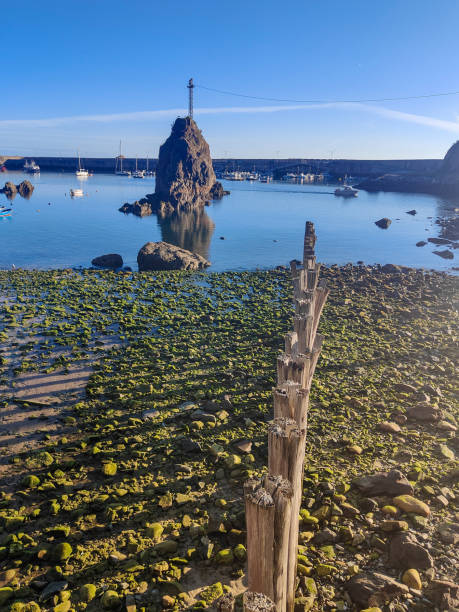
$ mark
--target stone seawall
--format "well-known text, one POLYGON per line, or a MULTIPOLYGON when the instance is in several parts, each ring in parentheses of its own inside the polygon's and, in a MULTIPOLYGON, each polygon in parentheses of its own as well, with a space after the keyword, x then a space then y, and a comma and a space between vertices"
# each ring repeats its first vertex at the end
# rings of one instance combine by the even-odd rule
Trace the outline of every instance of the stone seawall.
MULTIPOLYGON (((359 177, 376 177, 386 173, 413 174, 424 174, 431 175, 439 171, 442 160, 438 159, 398 160, 352 160, 340 159, 332 160, 310 159, 213 159, 213 165, 216 172, 221 172, 228 170, 255 171, 265 173, 274 173, 279 176, 291 171, 328 173, 332 176, 342 176, 346 174, 359 177)), ((77 158, 67 157, 33 157, 43 171, 74 172, 77 167, 78 162, 77 158)), ((90 171, 98 173, 112 173, 115 169, 115 158, 82 158, 82 165, 90 171)), ((22 169, 24 162, 28 157, 19 159, 8 159, 5 164, 7 169, 16 170, 22 169)), ((136 162, 134 158, 123 159, 123 169, 134 171, 136 162)), ((148 164, 150 170, 155 170, 157 163, 157 159, 149 159, 148 164)), ((146 159, 138 159, 138 169, 146 169, 146 159)))

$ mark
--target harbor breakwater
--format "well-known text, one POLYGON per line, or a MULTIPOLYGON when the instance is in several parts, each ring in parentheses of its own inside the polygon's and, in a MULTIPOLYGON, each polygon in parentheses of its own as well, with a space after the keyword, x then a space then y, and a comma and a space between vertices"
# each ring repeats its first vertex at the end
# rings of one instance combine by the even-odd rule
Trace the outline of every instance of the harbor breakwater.
MULTIPOLYGON (((216 173, 232 170, 253 171, 273 174, 275 178, 279 178, 286 173, 292 171, 322 173, 327 174, 332 178, 348 175, 363 178, 378 177, 383 174, 392 173, 411 175, 428 174, 435 174, 440 168, 442 160, 438 159, 390 160, 315 159, 303 158, 267 159, 249 158, 245 159, 235 158, 213 159, 213 166, 216 173)), ((35 160, 43 171, 64 172, 74 172, 78 164, 78 159, 74 157, 34 157, 35 160)), ((115 158, 83 158, 84 167, 95 173, 113 173, 115 169, 115 158)), ((22 170, 26 158, 9 159, 4 163, 7 170, 22 170)), ((124 158, 123 163, 123 169, 131 171, 135 169, 136 163, 135 158, 124 158)), ((137 164, 138 168, 142 170, 147 169, 147 159, 138 159, 137 164)), ((156 170, 158 159, 149 159, 148 164, 149 170, 156 170)))

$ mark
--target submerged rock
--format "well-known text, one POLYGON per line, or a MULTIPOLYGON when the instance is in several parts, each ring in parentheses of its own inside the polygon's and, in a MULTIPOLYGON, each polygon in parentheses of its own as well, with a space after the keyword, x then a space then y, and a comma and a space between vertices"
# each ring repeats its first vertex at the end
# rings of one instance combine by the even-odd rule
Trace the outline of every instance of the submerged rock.
POLYGON ((387 229, 391 224, 392 223, 391 219, 387 218, 382 218, 374 223, 379 227, 383 229, 387 229))
POLYGON ((210 265, 209 261, 199 255, 165 242, 147 242, 140 250, 137 257, 139 271, 156 270, 176 270, 180 269, 191 270, 196 270, 204 268, 210 265))
POLYGON ((438 251, 433 251, 433 254, 435 254, 445 259, 453 259, 454 257, 454 253, 448 249, 444 249, 446 250, 438 251))

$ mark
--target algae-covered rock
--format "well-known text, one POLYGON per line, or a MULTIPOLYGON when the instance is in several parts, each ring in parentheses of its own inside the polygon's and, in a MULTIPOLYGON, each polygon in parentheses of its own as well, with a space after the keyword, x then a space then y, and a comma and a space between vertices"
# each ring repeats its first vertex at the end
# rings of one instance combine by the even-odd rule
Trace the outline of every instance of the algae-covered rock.
POLYGON ((110 477, 116 475, 117 471, 117 464, 113 462, 108 462, 103 464, 102 469, 103 474, 110 477))
POLYGON ((78 592, 78 594, 80 601, 85 602, 89 602, 95 598, 97 589, 95 585, 93 584, 86 584, 82 586, 81 586, 78 592))
POLYGON ((164 509, 171 507, 173 502, 173 500, 172 493, 168 492, 162 496, 161 497, 158 502, 158 506, 159 506, 164 509))
POLYGON ((326 564, 318 564, 315 569, 318 576, 328 576, 336 572, 337 568, 333 566, 326 564))
POLYGON ((4 605, 13 595, 13 589, 10 587, 3 587, 1 588, 0 589, 0 606, 4 605))
POLYGON ((422 588, 422 584, 421 579, 419 573, 416 569, 407 569, 403 574, 402 578, 402 582, 409 587, 414 589, 421 590, 422 588))
POLYGON ((418 514, 427 518, 430 514, 430 510, 429 506, 425 503, 421 501, 410 495, 401 495, 394 498, 393 501, 394 505, 406 512, 418 514))
POLYGON ((245 547, 243 544, 239 544, 233 549, 233 553, 236 558, 240 561, 245 561, 247 557, 247 552, 245 547))
POLYGON ((67 612, 70 610, 71 606, 71 602, 69 601, 65 601, 58 604, 53 608, 53 612, 67 612))
POLYGON ((216 562, 220 565, 228 565, 232 564, 234 560, 234 556, 232 551, 230 550, 232 549, 223 549, 219 551, 218 551, 215 557, 216 562))
POLYGON ((51 552, 52 558, 57 561, 63 561, 68 559, 72 554, 72 547, 69 543, 65 542, 61 542, 54 546, 51 552))
POLYGON ((176 541, 172 540, 163 540, 165 541, 159 543, 155 545, 154 550, 158 553, 162 555, 172 554, 176 552, 178 548, 178 545, 176 541))
POLYGON ((104 609, 115 610, 121 607, 121 601, 116 591, 111 590, 107 590, 103 595, 101 599, 101 604, 104 609))
POLYGON ((208 606, 214 601, 223 595, 224 591, 221 582, 217 582, 207 587, 201 591, 200 595, 200 599, 204 601, 208 606))
POLYGON ((22 486, 23 486, 29 489, 38 487, 40 483, 40 479, 35 475, 25 475, 21 482, 22 486))
POLYGON ((156 522, 151 524, 147 524, 146 529, 145 535, 150 538, 154 539, 155 541, 159 540, 164 530, 164 528, 161 524, 161 523, 156 522))

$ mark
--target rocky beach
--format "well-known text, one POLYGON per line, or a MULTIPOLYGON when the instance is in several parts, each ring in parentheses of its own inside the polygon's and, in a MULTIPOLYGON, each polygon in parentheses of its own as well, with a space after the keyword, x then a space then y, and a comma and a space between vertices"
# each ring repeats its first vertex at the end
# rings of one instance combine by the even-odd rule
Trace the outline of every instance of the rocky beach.
MULTIPOLYGON (((125 610, 200 609, 212 606, 226 591, 234 594, 239 607, 245 583, 245 531, 242 484, 249 476, 259 476, 267 462, 267 425, 272 417, 271 390, 275 382, 275 364, 283 336, 291 325, 291 279, 288 271, 207 273, 203 272, 116 273, 109 271, 25 271, 1 272, 1 412, 0 605, 6 610, 125 610)), ((458 521, 457 400, 454 377, 457 336, 457 278, 395 266, 351 266, 322 268, 331 293, 319 326, 325 340, 312 387, 300 528, 296 610, 380 610, 415 611, 458 609, 457 564, 458 521)))

